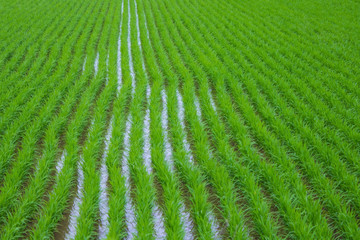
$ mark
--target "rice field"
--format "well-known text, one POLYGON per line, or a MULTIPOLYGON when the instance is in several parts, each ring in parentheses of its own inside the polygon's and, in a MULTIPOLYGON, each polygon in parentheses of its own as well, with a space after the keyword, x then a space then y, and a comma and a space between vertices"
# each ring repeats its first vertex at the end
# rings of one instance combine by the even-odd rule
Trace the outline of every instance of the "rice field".
POLYGON ((231 0, 61 0, 0 0, 0 239, 282 239, 360 239, 360 2, 352 0, 337 1, 231 0))

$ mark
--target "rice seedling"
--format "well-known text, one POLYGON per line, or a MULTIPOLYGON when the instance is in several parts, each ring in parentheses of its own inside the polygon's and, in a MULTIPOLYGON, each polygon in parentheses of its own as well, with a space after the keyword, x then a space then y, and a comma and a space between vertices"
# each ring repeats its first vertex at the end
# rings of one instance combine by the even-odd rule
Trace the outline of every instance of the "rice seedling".
POLYGON ((359 33, 357 23, 359 4, 353 1, 262 1, 120 0, 8 1, 0 0, 0 120, 0 239, 360 239, 360 227, 360 149, 359 33))

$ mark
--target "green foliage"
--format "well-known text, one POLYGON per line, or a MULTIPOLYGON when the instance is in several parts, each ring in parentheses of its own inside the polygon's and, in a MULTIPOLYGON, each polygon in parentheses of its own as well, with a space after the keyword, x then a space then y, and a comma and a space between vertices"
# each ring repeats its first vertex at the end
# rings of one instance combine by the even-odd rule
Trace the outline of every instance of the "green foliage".
POLYGON ((108 239, 122 239, 132 236, 137 239, 156 239, 159 232, 165 232, 168 239, 359 239, 360 197, 360 102, 359 4, 355 1, 290 1, 274 0, 262 1, 246 0, 242 1, 136 0, 56 1, 52 0, 10 1, 0 0, 0 85, 0 239, 61 239, 69 235, 69 212, 76 204, 74 233, 75 239, 97 239, 104 228, 108 239), (151 172, 144 158, 144 146, 150 150, 151 172), (144 129, 146 116, 149 116, 149 147, 144 129), (107 215, 100 209, 106 193, 107 215), (80 170, 84 178, 82 188, 77 187, 80 170), (162 215, 164 226, 156 224, 159 219, 157 214, 162 215), (108 225, 101 225, 103 218, 108 225), (102 174, 105 167, 107 178, 102 174))

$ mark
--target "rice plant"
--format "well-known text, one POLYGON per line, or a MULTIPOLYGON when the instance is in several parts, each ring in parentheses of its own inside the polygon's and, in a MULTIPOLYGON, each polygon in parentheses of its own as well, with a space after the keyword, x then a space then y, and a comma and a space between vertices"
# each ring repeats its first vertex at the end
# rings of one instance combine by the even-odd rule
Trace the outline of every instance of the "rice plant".
POLYGON ((153 0, 70 0, 58 1, 50 0, 10 1, 0 0, 0 135, 0 239, 339 239, 360 239, 360 104, 359 4, 355 1, 293 1, 153 0))

